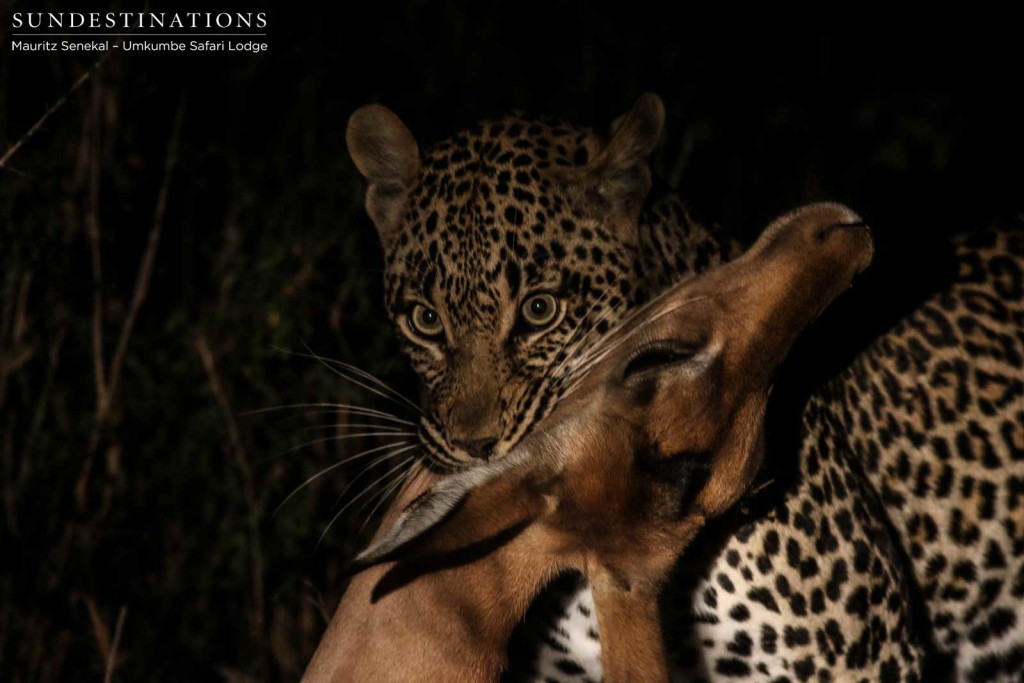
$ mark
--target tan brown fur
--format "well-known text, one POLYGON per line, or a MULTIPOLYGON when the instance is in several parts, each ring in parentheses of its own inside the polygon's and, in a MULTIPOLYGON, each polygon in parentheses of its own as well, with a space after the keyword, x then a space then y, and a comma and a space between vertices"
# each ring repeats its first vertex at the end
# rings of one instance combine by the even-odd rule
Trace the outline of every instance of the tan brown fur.
MULTIPOLYGON (((364 681, 404 683, 410 681, 449 681, 456 683, 495 680, 506 662, 506 644, 519 616, 524 613, 533 597, 552 578, 556 567, 534 561, 530 554, 546 536, 537 528, 527 530, 513 541, 474 561, 445 568, 427 567, 419 577, 402 572, 407 568, 390 563, 374 566, 354 576, 304 676, 303 681, 364 681), (388 581, 409 581, 398 588, 388 588, 388 581)), ((409 488, 408 495, 394 502, 391 518, 430 482, 424 471, 419 478, 421 485, 409 488)))

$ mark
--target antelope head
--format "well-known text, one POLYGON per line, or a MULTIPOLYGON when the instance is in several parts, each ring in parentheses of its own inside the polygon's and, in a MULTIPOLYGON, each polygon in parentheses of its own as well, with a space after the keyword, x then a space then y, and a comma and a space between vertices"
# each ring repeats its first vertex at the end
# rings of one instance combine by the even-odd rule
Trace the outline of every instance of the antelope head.
POLYGON ((742 257, 674 287, 636 312, 576 362, 569 389, 554 412, 507 458, 446 477, 411 503, 390 528, 356 559, 356 568, 385 560, 453 549, 530 520, 550 528, 567 549, 592 550, 618 544, 608 533, 617 530, 630 535, 622 540, 624 552, 635 553, 640 527, 655 528, 680 538, 673 546, 683 546, 704 521, 728 509, 748 488, 763 456, 763 418, 774 375, 798 334, 832 302, 870 262, 873 250, 869 231, 858 215, 837 204, 816 204, 799 209, 776 219, 742 257))

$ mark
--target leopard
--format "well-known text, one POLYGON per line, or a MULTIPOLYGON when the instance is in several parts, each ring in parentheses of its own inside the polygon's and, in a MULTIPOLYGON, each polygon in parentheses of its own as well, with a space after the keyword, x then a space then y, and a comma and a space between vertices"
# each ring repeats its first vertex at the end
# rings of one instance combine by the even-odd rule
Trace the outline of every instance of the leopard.
MULTIPOLYGON (((768 480, 749 501, 713 524, 684 560, 665 607, 676 680, 837 680, 835 671, 853 672, 879 663, 882 680, 1018 680, 1022 669, 1019 601, 1022 589, 1020 494, 1024 414, 1021 410, 1021 238, 1014 230, 956 244, 962 277, 873 343, 839 377, 811 396, 803 412, 796 473, 783 487, 768 480)), ((398 116, 380 106, 365 107, 350 120, 347 138, 356 165, 369 182, 365 203, 386 251, 386 306, 431 400, 419 430, 426 458, 440 469, 462 468, 505 454, 558 403, 571 362, 633 307, 673 283, 731 258, 737 243, 694 222, 676 195, 648 197, 651 182, 646 160, 664 122, 663 106, 647 95, 616 125, 608 142, 587 129, 516 115, 481 123, 422 154, 398 116)), ((578 577, 565 577, 539 600, 516 640, 508 680, 600 681, 600 643, 592 597, 578 577)))

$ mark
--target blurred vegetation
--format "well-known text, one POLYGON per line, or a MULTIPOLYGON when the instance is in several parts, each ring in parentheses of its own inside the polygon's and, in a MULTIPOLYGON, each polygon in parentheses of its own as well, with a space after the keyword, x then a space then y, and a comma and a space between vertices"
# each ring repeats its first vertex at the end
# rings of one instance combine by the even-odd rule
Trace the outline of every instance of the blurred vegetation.
MULTIPOLYGON (((347 485, 360 474, 344 503, 389 470, 386 462, 365 471, 360 460, 337 467, 274 511, 296 487, 321 470, 377 443, 371 437, 303 443, 356 432, 333 416, 305 410, 244 414, 262 408, 321 402, 354 403, 394 411, 386 402, 342 380, 306 350, 356 364, 417 395, 381 306, 380 248, 361 207, 363 185, 344 152, 345 118, 360 104, 379 100, 397 110, 423 144, 510 109, 527 109, 602 128, 648 89, 666 98, 670 124, 654 168, 690 201, 698 215, 748 238, 778 212, 814 198, 845 200, 869 218, 881 242, 901 242, 904 256, 944 231, 975 225, 1020 206, 1021 109, 1012 92, 1013 44, 989 33, 972 42, 948 42, 942 32, 789 35, 766 31, 750 38, 648 13, 602 14, 586 3, 547 3, 542 14, 518 5, 416 1, 377 4, 333 17, 296 3, 251 2, 245 9, 270 11, 269 54, 113 54, 0 172, 0 680, 296 680, 344 588, 338 572, 373 523, 363 526, 373 506, 351 505, 317 544, 347 485)), ((11 54, 6 33, 0 65, 0 151, 15 142, 92 65, 97 55, 11 54)), ((32 3, 32 11, 61 8, 51 1, 32 3)))

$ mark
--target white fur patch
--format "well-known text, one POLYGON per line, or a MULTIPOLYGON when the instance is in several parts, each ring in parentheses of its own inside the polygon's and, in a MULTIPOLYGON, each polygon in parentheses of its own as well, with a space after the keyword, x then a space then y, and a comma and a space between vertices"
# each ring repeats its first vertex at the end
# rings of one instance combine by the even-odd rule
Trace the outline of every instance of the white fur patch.
POLYGON ((601 681, 603 673, 601 666, 601 649, 599 640, 591 636, 591 631, 597 633, 598 626, 591 589, 587 586, 571 594, 565 595, 559 603, 565 616, 555 622, 554 631, 549 633, 552 639, 569 649, 569 654, 561 653, 544 642, 538 653, 536 683, 547 681, 601 681), (566 660, 571 661, 583 670, 583 674, 569 675, 557 664, 566 660))

